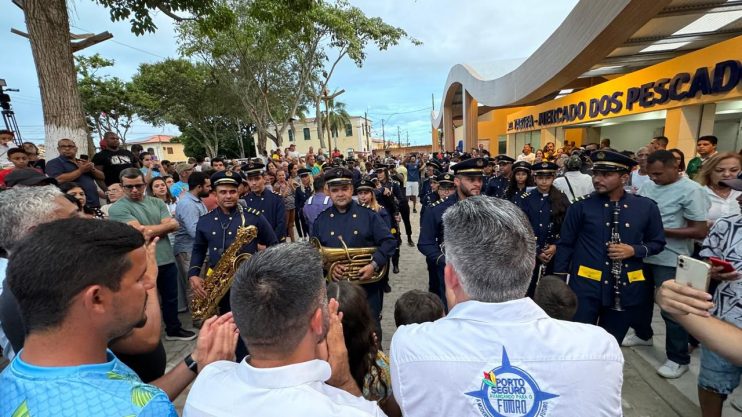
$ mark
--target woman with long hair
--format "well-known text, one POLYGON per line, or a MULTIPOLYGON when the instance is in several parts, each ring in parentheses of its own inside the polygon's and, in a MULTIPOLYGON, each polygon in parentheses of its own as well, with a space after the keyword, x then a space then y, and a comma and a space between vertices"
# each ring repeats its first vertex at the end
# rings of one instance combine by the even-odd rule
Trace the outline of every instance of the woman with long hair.
POLYGON ((532 176, 531 175, 531 164, 525 161, 518 161, 513 164, 511 169, 512 173, 508 187, 505 192, 505 199, 519 205, 522 201, 521 197, 527 192, 528 187, 532 187, 534 185, 532 176))
POLYGON ((165 180, 161 177, 155 177, 150 179, 147 186, 147 195, 158 198, 164 201, 167 206, 170 213, 174 216, 177 200, 171 193, 167 185, 165 180))
POLYGON ((342 314, 343 335, 348 354, 348 360, 350 372, 357 385, 362 389, 363 397, 370 401, 377 401, 381 409, 389 416, 400 416, 401 413, 393 397, 388 357, 379 348, 379 342, 375 329, 375 325, 370 308, 366 299, 366 294, 361 286, 345 281, 330 283, 327 288, 328 297, 336 299, 339 305, 338 312, 342 314))
POLYGON ((681 173, 681 176, 685 175, 686 166, 684 153, 679 149, 675 148, 671 149, 670 150, 670 151, 673 155, 678 163, 678 168, 681 173))
POLYGON ((66 182, 59 185, 59 189, 68 196, 74 197, 77 202, 83 217, 99 219, 104 219, 105 217, 102 211, 98 208, 91 207, 87 205, 86 196, 82 187, 75 182, 69 181, 71 182, 66 182))
POLYGON ((536 188, 522 196, 523 202, 519 205, 529 219, 537 241, 537 263, 526 296, 533 297, 539 276, 551 274, 553 270, 553 265, 551 261, 556 252, 556 242, 569 205, 569 200, 566 195, 553 185, 558 166, 550 161, 532 165, 532 172, 535 178, 536 188))
POLYGON ((46 163, 45 159, 39 157, 39 149, 34 143, 30 142, 23 142, 22 147, 28 156, 28 161, 29 167, 38 169, 43 173, 45 173, 45 169, 46 163))
POLYGON ((742 170, 742 156, 732 152, 727 152, 723 153, 719 153, 709 158, 704 162, 696 179, 704 187, 711 202, 708 217, 709 228, 719 218, 727 215, 740 214, 740 207, 737 200, 742 192, 734 190, 727 186, 720 183, 723 180, 727 180, 736 179, 742 170))

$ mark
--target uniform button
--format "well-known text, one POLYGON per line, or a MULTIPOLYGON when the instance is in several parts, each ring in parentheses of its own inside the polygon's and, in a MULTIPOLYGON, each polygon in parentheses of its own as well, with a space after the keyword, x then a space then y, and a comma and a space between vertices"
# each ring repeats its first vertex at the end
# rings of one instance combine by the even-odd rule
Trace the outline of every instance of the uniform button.
POLYGON ((608 281, 604 281, 605 284, 609 284, 609 282, 608 281))
POLYGON ((232 220, 232 217, 229 217, 229 220, 232 220))
POLYGON ((213 218, 216 220, 218 220, 218 217, 213 218))
POLYGON ((627 221, 627 223, 625 223, 625 227, 628 228, 630 227, 630 225, 627 221))
POLYGON ((623 205, 624 208, 628 208, 628 205, 626 204, 623 205))
POLYGON ((228 235, 231 235, 232 234, 231 230, 229 233, 228 231, 228 235))
POLYGON ((212 250, 217 251, 218 251, 218 249, 216 247, 212 250))
POLYGON ((628 264, 624 264, 624 267, 628 268, 629 265, 628 264))
POLYGON ((330 234, 332 236, 334 236, 334 231, 331 231, 330 234))
POLYGON ((539 227, 542 227, 544 225, 540 224, 539 223, 539 227))
POLYGON ((541 211, 543 210, 539 210, 539 213, 543 212, 541 211))
POLYGON ((266 212, 264 211, 266 210, 261 210, 262 213, 266 212))
POLYGON ((606 265, 609 265, 609 262, 605 262, 606 265))
POLYGON ((263 199, 265 198, 261 198, 261 201, 265 200, 263 199))
POLYGON ((606 226, 610 226, 610 223, 608 222, 606 222, 606 226))
POLYGON ((356 231, 355 229, 353 233, 355 234, 353 235, 355 235, 359 234, 358 233, 357 229, 356 231))
POLYGON ((353 214, 352 217, 355 218, 358 216, 355 214, 353 214))
POLYGON ((216 232, 214 231, 213 230, 212 235, 216 235, 216 232))
POLYGON ((624 286, 628 285, 624 282, 623 285, 624 286))
POLYGON ((605 203, 604 206, 604 207, 608 208, 606 207, 609 207, 609 204, 605 203))

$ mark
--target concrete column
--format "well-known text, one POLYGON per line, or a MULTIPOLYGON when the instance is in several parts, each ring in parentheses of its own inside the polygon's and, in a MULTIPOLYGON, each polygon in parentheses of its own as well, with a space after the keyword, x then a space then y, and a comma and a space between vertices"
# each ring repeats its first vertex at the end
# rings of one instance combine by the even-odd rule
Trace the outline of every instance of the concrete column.
POLYGON ((438 128, 434 127, 432 129, 432 151, 437 153, 440 149, 439 141, 438 128))
POLYGON ((468 153, 472 148, 476 148, 478 143, 478 103, 465 89, 463 92, 463 138, 464 142, 463 151, 468 153))
POLYGON ((556 146, 556 128, 542 128, 540 131, 540 145, 533 144, 535 148, 537 145, 538 147, 534 149, 534 153, 536 149, 543 149, 548 142, 554 142, 556 146))
POLYGON ((665 128, 664 132, 669 141, 668 148, 678 148, 686 155, 686 161, 693 157, 696 152, 696 142, 699 137, 706 134, 712 134, 715 117, 715 104, 705 105, 697 105, 689 106, 668 110, 666 115, 665 128))
POLYGON ((515 144, 516 140, 516 135, 517 134, 513 133, 511 134, 507 134, 506 147, 506 155, 508 155, 517 156, 518 154, 519 153, 515 152, 516 148, 515 144))
POLYGON ((558 127, 556 128, 555 129, 555 149, 559 149, 559 148, 563 147, 565 139, 565 129, 562 127, 558 127))
POLYGON ((446 104, 443 111, 443 125, 444 145, 445 151, 451 152, 455 147, 455 138, 453 120, 453 113, 452 104, 446 104))

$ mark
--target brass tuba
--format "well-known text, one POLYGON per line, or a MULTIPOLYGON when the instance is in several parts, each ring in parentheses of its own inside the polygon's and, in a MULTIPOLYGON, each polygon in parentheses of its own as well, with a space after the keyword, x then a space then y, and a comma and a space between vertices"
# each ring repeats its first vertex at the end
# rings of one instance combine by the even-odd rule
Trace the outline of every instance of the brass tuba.
POLYGON ((360 280, 358 276, 358 271, 369 264, 373 261, 373 255, 378 249, 374 247, 356 248, 348 248, 341 236, 338 237, 343 247, 341 248, 331 248, 323 247, 316 237, 311 239, 309 242, 319 250, 323 263, 323 269, 327 270, 326 279, 329 283, 333 281, 332 271, 337 264, 347 266, 343 279, 360 284, 367 284, 376 282, 382 279, 386 274, 388 270, 388 264, 383 265, 369 280, 360 280))
POLYGON ((239 254, 239 250, 245 245, 251 242, 257 235, 258 229, 253 225, 238 228, 235 239, 223 254, 210 275, 205 278, 204 287, 207 294, 206 298, 198 298, 194 296, 191 303, 191 309, 193 320, 204 320, 216 314, 218 305, 227 292, 230 288, 237 270, 242 263, 250 258, 251 254, 245 253, 239 254))

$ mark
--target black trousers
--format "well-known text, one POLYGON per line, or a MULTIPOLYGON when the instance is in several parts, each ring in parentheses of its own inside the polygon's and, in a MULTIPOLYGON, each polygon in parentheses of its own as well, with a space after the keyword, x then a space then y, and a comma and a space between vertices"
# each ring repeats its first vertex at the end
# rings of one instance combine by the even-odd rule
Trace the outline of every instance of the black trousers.
POLYGON ((637 317, 641 315, 645 307, 641 306, 626 307, 623 311, 617 311, 609 307, 603 306, 601 300, 593 297, 587 298, 578 296, 578 308, 573 320, 576 322, 598 325, 615 337, 620 346, 631 324, 637 317))
POLYGON ((408 238, 411 238, 412 233, 412 229, 410 219, 410 208, 407 200, 399 202, 399 211, 405 226, 405 231, 408 238))

